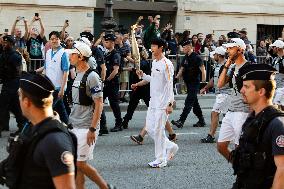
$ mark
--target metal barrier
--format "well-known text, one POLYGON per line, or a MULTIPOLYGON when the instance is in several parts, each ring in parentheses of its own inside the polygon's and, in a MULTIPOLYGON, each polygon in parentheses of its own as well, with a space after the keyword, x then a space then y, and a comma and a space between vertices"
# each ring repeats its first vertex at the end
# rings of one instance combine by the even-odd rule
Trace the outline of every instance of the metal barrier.
POLYGON ((30 61, 31 62, 27 63, 27 71, 30 72, 34 71, 39 68, 43 66, 44 66, 45 59, 30 59, 30 61))

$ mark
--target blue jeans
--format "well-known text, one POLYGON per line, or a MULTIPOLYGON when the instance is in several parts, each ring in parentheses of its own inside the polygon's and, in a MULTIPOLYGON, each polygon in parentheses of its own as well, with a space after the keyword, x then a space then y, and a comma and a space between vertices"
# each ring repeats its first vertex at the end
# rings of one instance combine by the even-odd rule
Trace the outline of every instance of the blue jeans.
POLYGON ((55 111, 59 114, 60 118, 60 120, 66 124, 68 124, 68 115, 66 109, 64 105, 63 99, 59 99, 58 96, 59 90, 55 90, 53 94, 54 99, 53 102, 53 107, 54 111, 55 111))

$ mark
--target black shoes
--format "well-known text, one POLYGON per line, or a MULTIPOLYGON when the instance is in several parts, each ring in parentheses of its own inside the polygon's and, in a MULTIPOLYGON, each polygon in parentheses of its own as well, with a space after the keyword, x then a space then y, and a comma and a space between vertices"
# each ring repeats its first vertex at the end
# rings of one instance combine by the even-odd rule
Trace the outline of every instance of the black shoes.
POLYGON ((184 123, 182 121, 178 120, 177 121, 173 120, 170 122, 177 127, 180 128, 182 128, 184 123))
POLYGON ((101 136, 105 134, 109 134, 109 131, 106 129, 100 129, 99 134, 99 136, 101 136))
POLYGON ((140 145, 144 144, 143 143, 143 137, 141 135, 135 136, 137 135, 133 135, 129 137, 131 138, 130 139, 136 143, 140 145))
POLYGON ((122 129, 123 131, 122 126, 117 126, 117 124, 114 128, 110 129, 111 132, 115 132, 122 131, 122 129))
POLYGON ((193 124, 193 127, 205 127, 206 125, 206 124, 204 120, 200 120, 195 124, 193 124))
POLYGON ((125 119, 123 119, 122 125, 123 129, 128 129, 128 121, 125 119))
POLYGON ((177 139, 177 137, 175 133, 173 134, 169 134, 169 135, 168 139, 173 142, 175 142, 177 139))
POLYGON ((201 139, 201 143, 214 143, 215 142, 215 138, 213 137, 209 134, 208 134, 206 138, 201 139))

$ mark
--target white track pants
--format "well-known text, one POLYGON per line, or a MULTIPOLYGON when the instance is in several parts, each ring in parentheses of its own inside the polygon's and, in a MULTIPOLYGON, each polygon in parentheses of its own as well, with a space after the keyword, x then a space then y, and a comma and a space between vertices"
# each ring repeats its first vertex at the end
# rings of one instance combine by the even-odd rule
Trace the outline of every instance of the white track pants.
POLYGON ((155 147, 155 154, 156 160, 162 161, 166 161, 167 159, 167 150, 171 149, 174 144, 173 142, 169 141, 165 133, 165 125, 168 118, 168 115, 167 115, 165 110, 156 109, 148 108, 146 119, 146 130, 150 137, 154 139, 155 147))

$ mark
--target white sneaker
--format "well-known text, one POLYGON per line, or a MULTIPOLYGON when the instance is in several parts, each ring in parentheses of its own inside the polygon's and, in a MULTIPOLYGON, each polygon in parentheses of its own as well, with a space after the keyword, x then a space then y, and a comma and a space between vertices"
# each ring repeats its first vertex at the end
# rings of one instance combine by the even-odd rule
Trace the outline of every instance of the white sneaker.
POLYGON ((147 164, 149 165, 149 166, 153 168, 157 168, 166 167, 167 166, 167 162, 166 161, 162 161, 162 162, 158 160, 156 160, 147 164))
POLYGON ((179 148, 177 144, 173 143, 172 149, 171 147, 168 151, 167 149, 167 161, 169 161, 173 159, 177 152, 179 148))

